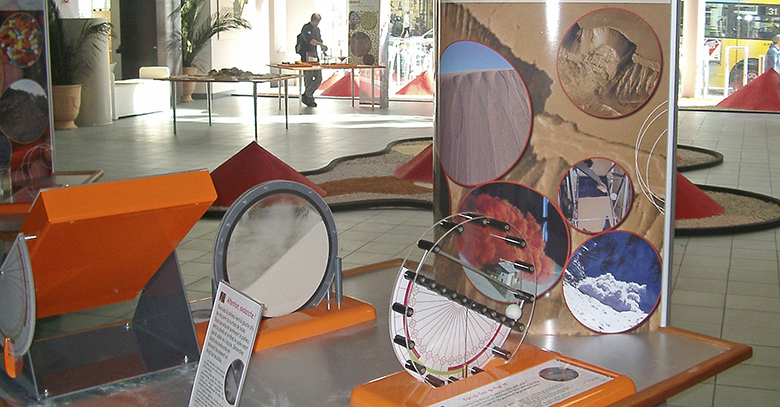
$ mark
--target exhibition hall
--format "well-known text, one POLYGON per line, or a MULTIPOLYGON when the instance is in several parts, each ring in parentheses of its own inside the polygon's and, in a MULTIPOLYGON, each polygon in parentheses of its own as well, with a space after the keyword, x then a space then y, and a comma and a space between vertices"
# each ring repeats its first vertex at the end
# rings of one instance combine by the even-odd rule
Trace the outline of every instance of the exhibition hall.
MULTIPOLYGON (((0 333, 4 362, 0 372, 0 406, 503 406, 694 406, 773 405, 779 395, 780 199, 775 198, 774 160, 780 107, 780 74, 771 68, 725 85, 722 101, 714 102, 708 93, 683 91, 677 5, 671 2, 506 2, 350 1, 342 12, 306 13, 300 35, 255 1, 211 2, 194 22, 228 20, 233 25, 210 34, 204 43, 212 70, 182 71, 201 51, 173 44, 180 61, 135 65, 130 46, 117 55, 119 23, 107 1, 103 17, 71 18, 83 12, 56 0, 0 1, 2 82, 0 109, 3 260, 0 265, 0 333), (95 43, 79 50, 92 60, 79 81, 81 111, 64 118, 63 109, 77 99, 61 96, 59 42, 80 35, 95 43), (272 28, 268 41, 291 49, 263 63, 230 68, 219 53, 234 48, 266 22, 272 28), (324 32, 335 27, 347 33, 341 41, 324 32)), ((189 14, 201 0, 184 0, 179 7, 162 6, 165 27, 186 34, 189 14)))

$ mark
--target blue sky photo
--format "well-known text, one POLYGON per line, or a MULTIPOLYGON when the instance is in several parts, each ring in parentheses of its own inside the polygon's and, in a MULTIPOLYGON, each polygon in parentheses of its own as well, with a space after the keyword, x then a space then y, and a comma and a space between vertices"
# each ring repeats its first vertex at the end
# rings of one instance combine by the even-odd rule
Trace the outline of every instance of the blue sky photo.
POLYGON ((445 73, 465 71, 506 69, 513 68, 509 62, 501 55, 494 50, 480 43, 469 41, 457 41, 448 46, 442 54, 440 65, 440 73, 445 73))

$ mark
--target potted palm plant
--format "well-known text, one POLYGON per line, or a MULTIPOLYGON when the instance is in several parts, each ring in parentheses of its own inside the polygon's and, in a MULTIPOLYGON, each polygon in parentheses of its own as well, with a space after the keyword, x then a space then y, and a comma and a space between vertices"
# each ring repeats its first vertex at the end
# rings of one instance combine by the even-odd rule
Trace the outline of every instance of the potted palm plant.
POLYGON ((81 82, 92 74, 95 67, 94 56, 99 50, 100 42, 106 42, 111 35, 112 27, 109 22, 94 23, 84 22, 80 30, 74 35, 68 35, 63 27, 63 19, 54 0, 47 0, 49 24, 49 40, 48 44, 50 53, 54 128, 58 130, 77 128, 74 121, 78 115, 81 102, 81 82))
MULTIPOLYGON (((183 72, 186 75, 194 74, 197 70, 195 63, 197 58, 214 35, 223 32, 239 29, 252 29, 249 21, 241 17, 242 6, 237 12, 232 9, 222 9, 210 15, 203 12, 208 0, 182 0, 181 5, 174 10, 170 17, 173 19, 180 18, 179 30, 174 30, 174 36, 171 44, 174 49, 181 49, 183 72)), ((191 94, 195 84, 194 82, 186 82, 181 102, 192 102, 191 94)))

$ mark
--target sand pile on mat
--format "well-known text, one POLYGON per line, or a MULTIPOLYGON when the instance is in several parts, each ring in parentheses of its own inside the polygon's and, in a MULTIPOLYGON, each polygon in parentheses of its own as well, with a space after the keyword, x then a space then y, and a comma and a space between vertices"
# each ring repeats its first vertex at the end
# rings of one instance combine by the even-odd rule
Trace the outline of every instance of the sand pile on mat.
POLYGON ((743 225, 761 223, 770 220, 780 218, 780 207, 776 203, 764 201, 753 197, 738 195, 726 192, 709 191, 705 191, 705 193, 724 208, 723 214, 711 217, 696 219, 676 219, 674 228, 695 229, 706 228, 729 227, 737 225, 743 225))
POLYGON ((337 203, 385 199, 411 199, 432 202, 432 184, 418 183, 394 177, 393 173, 397 167, 408 162, 423 150, 430 145, 431 141, 409 141, 394 145, 388 152, 375 155, 349 158, 337 162, 330 171, 317 174, 306 173, 308 179, 322 187, 327 193, 325 200, 328 204, 337 203))

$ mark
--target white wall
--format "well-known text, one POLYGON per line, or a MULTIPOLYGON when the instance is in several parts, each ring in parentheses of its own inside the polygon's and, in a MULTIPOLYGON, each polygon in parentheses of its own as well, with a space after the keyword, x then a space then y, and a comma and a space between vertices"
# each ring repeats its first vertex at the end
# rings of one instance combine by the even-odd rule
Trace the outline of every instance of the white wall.
POLYGON ((704 32, 705 0, 689 0, 684 2, 683 20, 683 24, 680 65, 680 88, 679 92, 681 97, 698 97, 707 96, 701 94, 704 86, 704 79, 702 73, 703 64, 706 54, 704 50, 704 32))
POLYGON ((87 17, 91 17, 91 9, 89 16, 80 16, 79 13, 80 8, 79 5, 80 1, 81 1, 89 7, 91 8, 91 0, 71 0, 65 3, 63 0, 55 0, 55 2, 62 18, 72 18, 87 17))
POLYGON ((288 39, 287 6, 287 0, 269 0, 269 12, 271 17, 269 23, 269 36, 270 54, 269 56, 271 63, 289 62, 288 53, 288 39))
POLYGON ((67 1, 61 0, 54 0, 63 18, 93 18, 92 9, 92 0, 71 0, 67 1))
POLYGON ((287 0, 286 14, 287 32, 287 39, 286 44, 287 56, 286 61, 295 61, 300 60, 300 56, 294 52, 297 35, 301 32, 302 26, 309 22, 311 16, 316 10, 315 0, 287 0))
POLYGON ((347 0, 316 0, 316 12, 320 13, 323 17, 320 26, 323 41, 329 48, 328 54, 335 57, 340 53, 343 55, 348 55, 348 13, 347 0))
MULTIPOLYGON (((324 42, 336 53, 341 49, 346 56, 347 50, 347 0, 250 0, 243 10, 243 17, 252 23, 252 30, 231 31, 213 38, 209 50, 211 57, 211 67, 215 69, 230 68, 234 67, 259 74, 271 72, 267 64, 298 60, 299 56, 294 51, 296 38, 302 26, 308 22, 312 13, 317 12, 323 16, 321 27, 324 42)), ((235 89, 242 93, 251 93, 251 85, 215 84, 213 88, 215 93, 231 92, 235 89)), ((231 0, 211 0, 212 15, 217 9, 218 5, 224 7, 233 5, 231 0)), ((205 87, 195 90, 199 93, 205 93, 205 87)), ((271 85, 266 85, 260 89, 268 89, 271 85)))
POLYGON ((113 72, 116 78, 122 78, 122 68, 121 70, 122 63, 121 54, 116 52, 117 49, 121 43, 121 33, 119 29, 121 25, 119 0, 111 0, 111 10, 110 14, 114 32, 114 37, 111 43, 112 50, 111 48, 112 61, 115 65, 113 72))
MULTIPOLYGON (((268 29, 269 23, 268 0, 249 0, 243 11, 243 17, 250 21, 253 28, 249 30, 237 30, 219 34, 211 39, 211 69, 235 68, 256 73, 267 73, 269 61, 269 36, 268 29)), ((225 92, 237 88, 234 84, 214 84, 213 92, 225 92)), ((232 8, 232 1, 219 0, 219 6, 232 8)), ((211 6, 212 14, 217 11, 217 0, 211 0, 211 6)), ((248 91, 251 92, 251 84, 248 91)))

